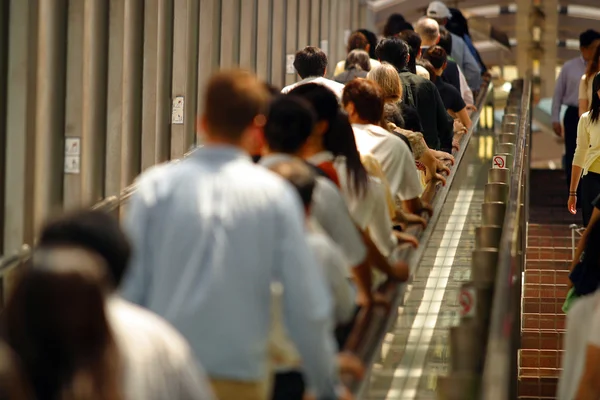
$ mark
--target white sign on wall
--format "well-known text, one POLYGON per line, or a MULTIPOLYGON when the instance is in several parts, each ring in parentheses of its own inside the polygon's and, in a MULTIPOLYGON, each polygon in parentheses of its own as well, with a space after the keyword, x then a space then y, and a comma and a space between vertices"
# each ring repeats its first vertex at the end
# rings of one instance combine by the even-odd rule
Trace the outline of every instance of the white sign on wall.
POLYGON ((80 172, 81 143, 81 138, 77 137, 65 137, 65 147, 64 170, 64 174, 79 174, 80 172))
POLYGON ((288 74, 293 75, 295 72, 294 64, 295 56, 294 54, 289 54, 287 55, 286 56, 286 74, 288 74))
POLYGON ((171 123, 174 125, 179 125, 184 124, 184 96, 178 96, 173 99, 172 110, 172 119, 171 123))
POLYGON ((344 46, 345 46, 349 39, 351 35, 351 30, 345 30, 344 33, 344 46))
POLYGON ((327 39, 323 39, 325 40, 321 40, 320 45, 321 50, 327 55, 329 54, 329 43, 327 39))

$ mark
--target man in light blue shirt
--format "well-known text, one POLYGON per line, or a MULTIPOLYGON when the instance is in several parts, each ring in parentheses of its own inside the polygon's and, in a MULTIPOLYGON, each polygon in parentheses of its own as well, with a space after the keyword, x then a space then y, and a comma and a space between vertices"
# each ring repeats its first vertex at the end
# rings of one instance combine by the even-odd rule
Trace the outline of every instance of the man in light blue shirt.
MULTIPOLYGON (((456 62, 464 74, 471 90, 476 91, 480 89, 482 83, 481 74, 481 69, 475 58, 468 48, 463 38, 451 33, 452 39, 452 51, 451 56, 456 62)), ((440 26, 446 26, 452 15, 449 8, 442 1, 433 1, 428 6, 426 15, 438 22, 440 26)))
POLYGON ((199 360, 207 371, 216 394, 221 399, 265 400, 267 396, 267 342, 270 323, 271 282, 280 281, 284 287, 283 303, 286 327, 302 358, 308 385, 319 399, 336 399, 341 394, 336 363, 336 350, 331 331, 331 299, 325 282, 305 239, 303 210, 297 194, 289 184, 271 172, 254 164, 244 150, 261 134, 268 95, 263 85, 250 73, 232 71, 217 73, 209 82, 204 101, 205 107, 200 127, 204 134, 204 146, 182 162, 155 167, 143 174, 128 209, 126 227, 134 246, 134 259, 121 289, 125 297, 165 317, 188 339, 199 360))

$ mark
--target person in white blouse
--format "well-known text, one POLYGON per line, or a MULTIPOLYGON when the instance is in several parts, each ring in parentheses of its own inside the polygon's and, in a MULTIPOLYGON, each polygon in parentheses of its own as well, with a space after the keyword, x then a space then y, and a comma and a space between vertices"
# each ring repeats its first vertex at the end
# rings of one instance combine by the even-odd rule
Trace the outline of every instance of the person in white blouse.
POLYGON ((431 211, 430 207, 423 202, 420 197, 423 191, 418 172, 415 166, 413 157, 406 143, 379 125, 382 119, 384 108, 384 101, 382 89, 375 82, 364 79, 356 79, 345 86, 343 97, 343 105, 346 110, 353 125, 354 133, 358 150, 363 154, 371 154, 379 161, 390 186, 391 193, 402 202, 407 211, 417 214, 423 211, 431 211))
POLYGON ((577 192, 580 180, 582 180, 581 195, 582 197, 581 202, 583 214, 583 220, 584 226, 587 226, 592 214, 593 208, 592 202, 600 193, 600 73, 597 73, 592 82, 592 101, 590 110, 582 115, 579 121, 577 131, 577 145, 573 160, 568 205, 568 209, 572 214, 576 214, 577 192))
POLYGON ((319 48, 312 46, 308 46, 296 53, 294 63, 294 67, 302 80, 293 84, 287 86, 283 88, 282 93, 286 94, 297 86, 312 82, 326 86, 331 90, 341 99, 341 95, 344 87, 344 85, 324 77, 327 71, 328 60, 327 55, 319 48))

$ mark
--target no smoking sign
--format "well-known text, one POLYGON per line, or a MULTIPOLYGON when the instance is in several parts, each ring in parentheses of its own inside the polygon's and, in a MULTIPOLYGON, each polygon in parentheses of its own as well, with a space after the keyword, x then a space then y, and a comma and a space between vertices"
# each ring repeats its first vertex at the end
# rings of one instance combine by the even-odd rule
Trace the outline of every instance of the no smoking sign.
POLYGON ((505 168, 506 166, 506 156, 504 155, 497 155, 493 157, 493 161, 492 166, 494 169, 498 169, 505 168))
POLYGON ((475 317, 476 301, 476 293, 475 288, 471 287, 463 287, 460 292, 459 297, 459 303, 461 307, 461 317, 475 317))

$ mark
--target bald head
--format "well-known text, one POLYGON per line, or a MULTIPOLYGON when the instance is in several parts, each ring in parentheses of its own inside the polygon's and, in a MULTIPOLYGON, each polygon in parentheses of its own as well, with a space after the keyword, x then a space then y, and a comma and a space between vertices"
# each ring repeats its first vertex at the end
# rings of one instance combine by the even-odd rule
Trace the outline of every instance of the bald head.
POLYGON ((440 33, 440 29, 439 25, 437 21, 431 18, 423 17, 416 24, 414 28, 416 33, 421 37, 422 41, 422 45, 426 47, 430 47, 436 45, 439 40, 440 33))

